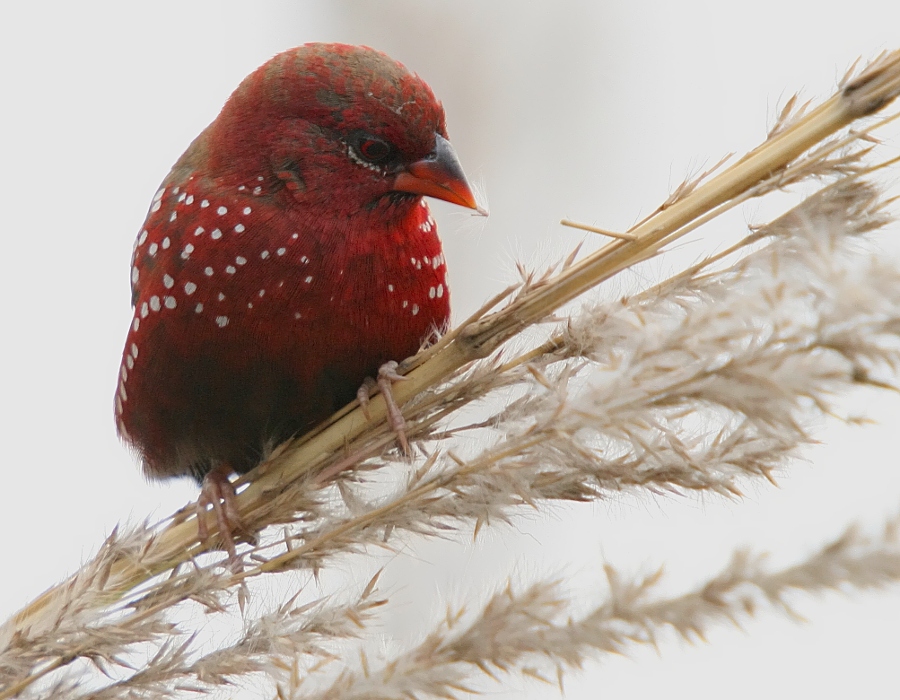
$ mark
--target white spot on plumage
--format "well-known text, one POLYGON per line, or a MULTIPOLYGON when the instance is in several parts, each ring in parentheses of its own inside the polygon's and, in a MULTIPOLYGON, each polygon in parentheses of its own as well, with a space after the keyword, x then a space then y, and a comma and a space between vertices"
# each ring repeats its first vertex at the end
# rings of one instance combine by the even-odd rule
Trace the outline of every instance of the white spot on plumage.
POLYGON ((221 216, 227 214, 228 209, 224 206, 219 206, 217 209, 217 214, 221 216))
POLYGON ((186 206, 187 205, 191 205, 192 204, 194 200, 194 196, 192 195, 188 195, 185 201, 186 206))
POLYGON ((154 194, 152 202, 157 202, 161 200, 165 192, 166 187, 162 187, 154 194))
POLYGON ((200 236, 205 230, 202 226, 198 226, 194 233, 195 236, 200 236))
POLYGON ((418 305, 414 304, 413 303, 412 310, 412 315, 417 315, 419 311, 419 309, 418 305))
POLYGON ((135 265, 133 268, 132 266, 131 276, 131 280, 132 284, 137 284, 137 283, 139 279, 139 269, 135 265))
POLYGON ((313 281, 313 277, 311 276, 307 276, 304 280, 304 282, 308 284, 312 282, 313 281))
POLYGON ((258 176, 257 179, 260 182, 264 181, 264 177, 262 176, 258 176))
POLYGON ((138 239, 137 244, 139 246, 143 244, 146 240, 148 236, 148 232, 145 228, 144 230, 142 230, 138 239))
POLYGON ((299 234, 295 232, 295 233, 292 234, 291 238, 295 240, 299 238, 299 234))
POLYGON ((408 306, 408 301, 406 300, 405 299, 402 303, 402 308, 407 308, 408 306))
POLYGON ((120 382, 118 386, 118 393, 121 398, 123 402, 127 401, 127 393, 125 389, 124 385, 125 384, 120 382))
POLYGON ((226 265, 225 272, 228 274, 233 274, 236 272, 236 268, 232 265, 228 265, 227 267, 226 265))
POLYGON ((246 186, 242 185, 240 185, 237 190, 241 192, 246 191, 246 186))
POLYGON ((131 350, 131 354, 135 360, 138 356, 138 346, 134 343, 132 343, 130 349, 131 350))
POLYGON ((194 246, 188 242, 185 246, 181 254, 181 258, 185 260, 189 258, 191 253, 195 250, 194 246))
POLYGON ((207 266, 204 270, 204 274, 209 277, 211 277, 212 276, 214 272, 212 267, 207 266))
POLYGON ((207 208, 209 205, 209 201, 205 199, 201 201, 200 206, 202 208, 207 208))
POLYGON ((123 407, 121 399, 117 394, 116 399, 116 413, 120 415, 123 413, 123 407))
POLYGON ((305 256, 301 256, 300 260, 302 264, 307 264, 309 263, 309 259, 308 257, 304 255, 305 256))
POLYGON ((237 256, 235 260, 236 264, 241 265, 242 265, 246 264, 247 260, 242 256, 237 256))
POLYGON ((142 318, 146 318, 148 316, 149 310, 148 305, 146 302, 142 303, 140 313, 142 318))
POLYGON ((224 301, 226 297, 223 292, 219 292, 217 296, 218 301, 224 301))
POLYGON ((171 296, 164 297, 164 306, 169 309, 173 309, 177 307, 177 302, 175 298, 171 296))
POLYGON ((187 195, 187 193, 185 192, 180 195, 177 201, 179 202, 179 203, 184 201, 186 199, 187 195))
POLYGON ((279 256, 283 256, 285 253, 286 252, 286 248, 282 247, 276 250, 276 254, 279 256))
POLYGON ((160 310, 161 306, 160 300, 158 296, 155 295, 150 298, 149 303, 150 309, 155 312, 157 312, 160 310))
POLYGON ((423 260, 425 264, 425 265, 429 265, 430 263, 431 262, 429 257, 427 256, 423 256, 423 260))
POLYGON ((301 319, 301 313, 297 312, 294 313, 294 318, 297 319, 301 319))
POLYGON ((241 233, 245 231, 245 227, 244 225, 239 223, 234 227, 234 231, 237 233, 241 233))
POLYGON ((261 194, 262 190, 262 188, 258 186, 254 188, 253 193, 254 195, 258 195, 261 194))
POLYGON ((149 255, 151 256, 155 256, 158 250, 158 244, 154 242, 149 246, 148 251, 149 255))
POLYGON ((436 290, 434 287, 430 287, 429 290, 429 299, 434 299, 436 295, 436 290))
POLYGON ((269 251, 265 250, 263 250, 260 255, 261 259, 266 259, 270 256, 269 251))
POLYGON ((129 370, 133 369, 134 365, 134 359, 130 354, 128 355, 127 355, 125 359, 125 363, 127 367, 129 370))
POLYGON ((415 266, 417 262, 417 261, 415 257, 411 257, 410 260, 411 265, 415 266))
POLYGON ((388 284, 387 288, 389 292, 393 292, 394 290, 394 285, 392 284, 388 284))
POLYGON ((252 211, 251 207, 247 206, 242 210, 242 213, 245 215, 249 215, 252 211))
POLYGON ((215 320, 217 324, 221 329, 228 325, 229 319, 227 316, 217 316, 215 320))
POLYGON ((173 195, 177 195, 180 191, 180 187, 178 186, 177 186, 173 189, 172 193, 173 195))
POLYGON ((262 297, 265 295, 265 289, 260 289, 257 296, 262 297))
POLYGON ((252 309, 253 307, 253 303, 249 301, 247 305, 248 309, 252 309))
POLYGON ((139 317, 135 317, 132 325, 133 331, 137 332, 139 330, 140 324, 140 319, 139 317))
POLYGON ((172 222, 176 220, 177 218, 177 212, 173 211, 170 216, 170 217, 169 221, 172 222))
POLYGON ((158 201, 152 204, 150 211, 153 213, 158 212, 161 207, 161 201, 158 201))
POLYGON ((174 285, 174 279, 168 274, 164 274, 163 279, 163 284, 167 289, 171 289, 174 285))
POLYGON ((163 249, 167 249, 171 246, 171 242, 169 237, 165 237, 161 242, 161 246, 163 249))
POLYGON ((184 290, 187 295, 192 295, 196 290, 198 286, 194 283, 189 281, 184 284, 184 290))
POLYGON ((202 312, 204 307, 202 303, 198 303, 195 307, 195 313, 199 313, 198 314, 202 312))
POLYGON ((443 284, 439 284, 437 288, 437 296, 438 298, 442 298, 444 294, 444 286, 443 284))
POLYGON ((217 240, 221 238, 222 237, 222 233, 220 229, 217 228, 212 231, 210 235, 212 239, 217 240))

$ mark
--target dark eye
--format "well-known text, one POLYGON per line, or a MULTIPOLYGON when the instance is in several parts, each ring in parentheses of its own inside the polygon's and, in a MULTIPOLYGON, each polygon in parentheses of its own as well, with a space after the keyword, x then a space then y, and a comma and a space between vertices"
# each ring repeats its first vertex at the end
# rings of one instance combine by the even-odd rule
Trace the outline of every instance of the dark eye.
POLYGON ((393 147, 387 142, 377 138, 369 136, 364 136, 359 139, 356 146, 356 151, 361 158, 371 164, 381 164, 388 160, 391 156, 393 152, 393 147))

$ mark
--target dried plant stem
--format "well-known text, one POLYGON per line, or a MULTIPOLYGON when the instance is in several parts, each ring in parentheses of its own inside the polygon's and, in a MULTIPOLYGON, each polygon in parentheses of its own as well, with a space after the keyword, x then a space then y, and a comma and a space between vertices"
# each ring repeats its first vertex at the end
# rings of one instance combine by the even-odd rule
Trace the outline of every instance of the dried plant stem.
MULTIPOLYGON (((727 170, 630 231, 635 241, 615 241, 499 312, 468 324, 449 342, 440 345, 421 365, 413 359, 407 381, 396 386, 395 397, 400 403, 445 379, 472 360, 484 357, 510 337, 596 285, 641 259, 661 241, 671 242, 674 233, 723 203, 740 195, 789 165, 792 161, 824 139, 856 120, 883 108, 900 93, 900 50, 878 61, 821 106, 757 148, 727 170)), ((311 439, 286 452, 251 483, 243 497, 251 501, 267 491, 270 484, 291 480, 306 471, 317 467, 323 457, 341 448, 347 440, 359 435, 366 426, 359 410, 354 409, 335 420, 311 439)), ((379 401, 372 420, 381 421, 384 415, 383 402, 379 401)))
MULTIPOLYGON (((877 62, 817 109, 760 146, 727 170, 629 232, 636 236, 636 241, 615 241, 504 309, 468 325, 450 342, 442 345, 422 365, 412 361, 407 381, 396 386, 395 397, 401 404, 420 392, 437 384, 471 361, 484 357, 508 338, 646 255, 648 250, 697 218, 770 177, 821 141, 856 120, 882 108, 900 92, 900 50, 877 62)), ((319 466, 324 459, 365 430, 366 422, 357 408, 343 414, 310 439, 289 450, 267 466, 239 497, 242 513, 245 507, 252 514, 254 501, 264 497, 267 490, 319 466)), ((384 420, 384 404, 380 401, 372 403, 373 421, 384 420)))
POLYGON ((475 324, 465 332, 458 343, 465 346, 462 360, 457 367, 472 359, 482 357, 524 326, 529 325, 647 255, 661 243, 674 241, 673 235, 699 217, 741 194, 784 168, 806 151, 854 121, 884 107, 886 98, 892 101, 900 91, 900 51, 897 51, 877 70, 870 69, 815 110, 771 138, 720 174, 629 231, 636 239, 632 241, 615 241, 561 274, 549 284, 520 299, 518 303, 475 324))
MULTIPOLYGON (((393 394, 401 405, 423 392, 441 384, 471 362, 486 357, 511 337, 620 271, 655 254, 667 244, 740 201, 772 190, 805 173, 827 158, 833 172, 861 172, 852 158, 834 160, 838 148, 869 139, 868 132, 857 132, 820 147, 813 158, 797 161, 799 157, 854 121, 882 109, 900 93, 900 50, 880 57, 819 107, 788 122, 785 116, 765 142, 722 172, 684 185, 661 208, 621 237, 578 263, 567 262, 556 276, 532 281, 502 310, 487 314, 513 290, 502 292, 459 328, 422 353, 404 363, 408 381, 398 383, 393 394), (794 176, 792 167, 803 173, 794 176)), ((324 425, 284 448, 238 483, 244 487, 236 501, 244 523, 254 531, 282 521, 271 504, 290 486, 309 481, 310 473, 351 456, 362 460, 384 447, 385 405, 380 396, 370 403, 371 420, 366 420, 357 405, 347 406, 324 425)), ((173 570, 207 549, 197 541, 197 525, 188 508, 161 524, 145 541, 140 552, 121 552, 104 562, 92 594, 95 604, 112 604, 162 572, 173 570)), ((66 608, 72 590, 82 583, 75 577, 45 592, 0 629, 0 637, 29 636, 57 618, 66 608)), ((376 508, 369 514, 337 524, 334 529, 230 579, 230 583, 262 572, 283 569, 330 538, 340 540, 352 528, 363 528, 382 513, 376 508)), ((68 660, 51 661, 12 688, 0 691, 0 700, 10 697, 68 660)), ((500 367, 508 371, 561 346, 560 336, 500 367)), ((434 477, 417 488, 437 490, 445 482, 434 477)), ((408 492, 410 499, 423 497, 415 487, 408 492)), ((491 455, 492 461, 503 461, 502 450, 491 455)), ((527 438, 514 449, 528 449, 527 438)), ((691 271, 691 275, 716 258, 712 258, 691 271)))

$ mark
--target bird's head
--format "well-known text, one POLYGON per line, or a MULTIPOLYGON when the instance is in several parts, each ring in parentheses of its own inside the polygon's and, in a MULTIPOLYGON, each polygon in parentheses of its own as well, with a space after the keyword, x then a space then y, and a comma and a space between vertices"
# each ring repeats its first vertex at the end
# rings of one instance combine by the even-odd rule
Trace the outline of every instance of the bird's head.
POLYGON ((387 56, 370 48, 337 44, 309 44, 279 54, 246 78, 227 102, 218 118, 197 142, 209 176, 244 183, 264 178, 268 187, 320 216, 347 216, 366 211, 385 216, 401 215, 423 195, 435 197, 481 211, 447 136, 443 108, 424 81, 387 56))

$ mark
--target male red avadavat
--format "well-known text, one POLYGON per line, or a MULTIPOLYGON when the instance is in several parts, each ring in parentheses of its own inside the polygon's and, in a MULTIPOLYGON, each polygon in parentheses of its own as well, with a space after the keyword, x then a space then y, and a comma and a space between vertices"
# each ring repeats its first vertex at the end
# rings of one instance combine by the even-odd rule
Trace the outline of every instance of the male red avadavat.
POLYGON ((413 355, 435 330, 445 329, 450 314, 445 259, 424 195, 479 209, 447 136, 443 109, 425 82, 389 57, 368 48, 334 44, 310 44, 279 54, 246 78, 226 103, 217 119, 196 138, 161 184, 135 245, 131 273, 134 316, 125 346, 114 408, 119 435, 142 455, 144 474, 154 478, 189 475, 203 482, 209 504, 228 498, 227 474, 250 471, 273 446, 316 423, 354 398, 360 385, 386 363, 413 355))

